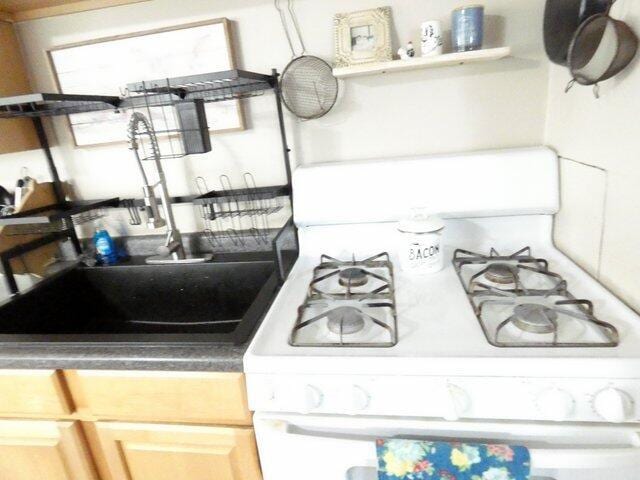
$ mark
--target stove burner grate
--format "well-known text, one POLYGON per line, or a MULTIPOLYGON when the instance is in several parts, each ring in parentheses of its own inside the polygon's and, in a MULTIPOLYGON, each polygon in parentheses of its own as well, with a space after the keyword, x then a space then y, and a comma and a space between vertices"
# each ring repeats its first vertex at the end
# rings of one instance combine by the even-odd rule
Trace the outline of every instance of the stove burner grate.
POLYGON ((525 247, 510 255, 502 255, 492 248, 488 256, 461 249, 456 250, 453 257, 453 264, 486 338, 490 344, 499 347, 616 347, 619 343, 619 334, 614 326, 595 317, 592 303, 587 300, 576 299, 568 290, 567 282, 559 275, 549 270, 547 260, 533 256, 530 247, 525 247), (600 338, 575 340, 566 336, 564 326, 569 319, 577 320, 598 332, 600 338), (496 306, 507 306, 509 310, 507 319, 495 313, 496 306), (528 334, 521 338, 510 337, 508 326, 528 334), (532 278, 538 281, 532 283, 532 278))
POLYGON ((314 268, 313 275, 305 301, 298 309, 298 314, 289 339, 289 345, 299 347, 391 347, 397 344, 398 334, 393 277, 393 266, 386 252, 361 260, 342 261, 322 254, 320 264, 314 268), (327 282, 331 282, 332 289, 327 289, 327 282))

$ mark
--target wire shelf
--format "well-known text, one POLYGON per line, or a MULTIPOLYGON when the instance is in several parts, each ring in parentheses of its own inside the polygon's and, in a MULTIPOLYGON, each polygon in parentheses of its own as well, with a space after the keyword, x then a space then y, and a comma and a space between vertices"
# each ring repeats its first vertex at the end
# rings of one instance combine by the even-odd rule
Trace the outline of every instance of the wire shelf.
POLYGON ((205 179, 201 177, 196 177, 196 186, 201 195, 192 201, 197 206, 204 223, 204 232, 212 245, 218 245, 226 238, 230 240, 237 246, 245 244, 241 232, 246 231, 255 239, 258 244, 266 244, 270 243, 269 234, 270 227, 269 216, 283 210, 284 204, 283 197, 288 197, 290 189, 287 185, 281 186, 256 187, 254 176, 249 172, 245 172, 242 177, 246 188, 234 189, 230 177, 224 174, 219 176, 220 190, 210 190, 205 179))
POLYGON ((45 206, 10 215, 0 217, 0 225, 5 227, 5 232, 10 235, 40 234, 60 232, 68 230, 75 225, 80 225, 95 220, 104 216, 102 209, 109 207, 117 207, 121 201, 117 197, 105 200, 80 202, 66 202, 62 204, 45 206))
POLYGON ((197 197, 192 202, 196 204, 211 204, 226 203, 238 201, 243 201, 266 200, 289 195, 289 187, 286 185, 272 186, 249 188, 226 190, 213 190, 197 197))
POLYGON ((38 93, 18 96, 0 98, 0 118, 38 117, 64 115, 70 114, 113 109, 117 109, 122 101, 119 97, 111 96, 80 95, 38 93))
POLYGON ((236 217, 240 217, 256 215, 267 215, 275 213, 279 211, 283 208, 283 205, 278 205, 274 206, 261 208, 254 208, 238 209, 227 211, 216 212, 215 217, 225 218, 236 217))
POLYGON ((201 100, 207 103, 245 98, 260 95, 276 86, 277 82, 274 76, 245 71, 233 70, 132 83, 127 85, 127 93, 126 97, 110 96, 48 93, 38 93, 0 98, 0 118, 40 117, 66 115, 113 109, 131 109, 149 107, 173 106, 177 103, 201 100))
POLYGON ((207 103, 245 98, 262 94, 266 91, 275 88, 277 81, 274 76, 255 73, 237 69, 233 70, 139 82, 128 84, 127 89, 129 96, 122 101, 122 108, 138 108, 148 106, 156 107, 173 105, 180 102, 187 102, 195 100, 203 100, 207 103))

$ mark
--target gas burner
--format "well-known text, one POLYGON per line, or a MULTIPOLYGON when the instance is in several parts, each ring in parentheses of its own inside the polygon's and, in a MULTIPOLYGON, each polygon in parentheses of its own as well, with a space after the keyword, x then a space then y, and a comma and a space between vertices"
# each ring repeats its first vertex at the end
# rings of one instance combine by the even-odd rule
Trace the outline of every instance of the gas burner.
POLYGON ((526 303, 515 306, 511 320, 513 324, 525 332, 541 334, 547 334, 555 332, 557 328, 558 313, 553 309, 543 305, 532 303, 526 303))
POLYGON ((615 327, 596 318, 590 301, 577 299, 568 291, 567 282, 559 275, 549 270, 547 260, 533 257, 528 246, 510 255, 500 255, 493 247, 488 256, 463 250, 455 250, 453 261, 454 266, 488 342, 497 347, 609 347, 618 345, 619 337, 615 327))
POLYGON ((383 253, 363 260, 358 260, 342 261, 326 255, 322 255, 320 264, 314 268, 312 280, 309 287, 308 298, 313 300, 326 299, 386 299, 393 295, 392 289, 393 279, 392 265, 387 254, 383 253))
POLYGON ((322 254, 320 263, 313 271, 313 275, 305 301, 298 309, 298 315, 292 330, 289 342, 291 346, 324 347, 391 347, 397 343, 397 324, 393 283, 393 267, 387 252, 361 260, 342 261, 322 254))
POLYGON ((566 288, 566 282, 558 275, 549 271, 547 261, 543 259, 532 257, 530 248, 526 247, 510 255, 500 255, 495 249, 491 249, 489 256, 462 250, 455 250, 453 262, 468 294, 502 294, 499 292, 536 293, 553 291, 566 288))
POLYGON ((343 286, 359 287, 367 284, 368 280, 367 275, 367 271, 361 268, 356 267, 352 267, 340 271, 339 276, 339 284, 343 286))
POLYGON ((356 333, 360 331, 364 328, 365 324, 364 316, 358 308, 347 306, 342 306, 331 310, 327 315, 328 320, 327 325, 328 329, 335 334, 340 335, 348 335, 356 333))
POLYGON ((489 265, 484 272, 484 276, 489 281, 501 285, 507 285, 516 283, 517 269, 512 265, 505 263, 497 262, 489 265))

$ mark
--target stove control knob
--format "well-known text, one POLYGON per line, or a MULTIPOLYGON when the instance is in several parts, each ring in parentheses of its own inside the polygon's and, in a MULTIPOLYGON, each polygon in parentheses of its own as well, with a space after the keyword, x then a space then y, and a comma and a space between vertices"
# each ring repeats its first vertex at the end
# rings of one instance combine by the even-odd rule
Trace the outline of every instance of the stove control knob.
POLYGON ((456 413, 458 417, 463 416, 469 412, 471 408, 472 404, 471 398, 467 392, 461 387, 457 385, 449 383, 447 386, 448 388, 449 395, 453 404, 456 413))
POLYGON ((600 391, 595 395, 593 405, 596 413, 606 421, 614 423, 619 423, 630 420, 633 418, 634 405, 633 399, 627 393, 617 389, 610 387, 600 391))
POLYGON ((320 389, 312 385, 308 384, 304 386, 304 392, 303 399, 304 407, 306 411, 311 411, 316 409, 320 407, 324 399, 324 396, 320 389))
POLYGON ((358 385, 353 385, 352 388, 351 398, 352 408, 355 411, 360 411, 364 410, 368 408, 371 400, 369 393, 364 389, 358 385))
POLYGON ((569 419, 573 414, 575 407, 575 399, 567 392, 557 388, 551 388, 540 393, 536 399, 536 406, 538 410, 544 417, 546 419, 557 421, 563 421, 569 419))

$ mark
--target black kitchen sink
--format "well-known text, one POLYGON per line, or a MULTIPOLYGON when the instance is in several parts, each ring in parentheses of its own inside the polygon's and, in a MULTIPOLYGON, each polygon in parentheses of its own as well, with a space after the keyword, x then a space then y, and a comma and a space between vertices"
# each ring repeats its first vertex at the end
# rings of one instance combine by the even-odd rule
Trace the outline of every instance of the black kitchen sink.
POLYGON ((136 264, 106 267, 88 267, 78 266, 58 273, 0 305, 0 342, 123 343, 187 343, 222 342, 243 343, 249 338, 277 291, 279 284, 274 263, 270 261, 243 261, 182 265, 156 265, 136 264))

